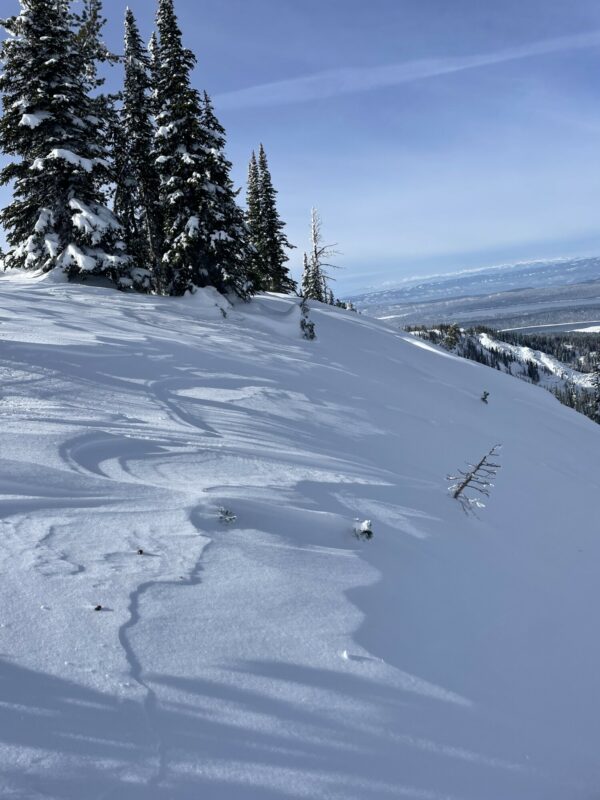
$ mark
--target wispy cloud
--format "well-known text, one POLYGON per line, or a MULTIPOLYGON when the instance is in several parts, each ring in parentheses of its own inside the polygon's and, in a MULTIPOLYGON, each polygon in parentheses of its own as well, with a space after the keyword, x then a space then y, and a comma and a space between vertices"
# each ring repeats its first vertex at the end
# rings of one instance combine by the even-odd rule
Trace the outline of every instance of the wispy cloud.
POLYGON ((459 57, 424 59, 366 68, 341 68, 281 81, 258 85, 222 94, 215 98, 221 108, 240 108, 270 106, 299 103, 393 86, 457 72, 563 51, 590 48, 600 46, 600 30, 587 33, 548 39, 490 53, 459 57))

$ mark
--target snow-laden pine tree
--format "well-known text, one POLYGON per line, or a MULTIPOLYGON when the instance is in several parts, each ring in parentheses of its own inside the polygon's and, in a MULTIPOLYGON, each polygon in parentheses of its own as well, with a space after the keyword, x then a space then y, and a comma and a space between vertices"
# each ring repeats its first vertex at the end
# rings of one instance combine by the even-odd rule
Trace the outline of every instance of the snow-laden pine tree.
POLYGON ((90 95, 92 70, 89 42, 83 35, 67 1, 20 0, 20 14, 2 22, 9 36, 2 44, 0 55, 2 70, 0 78, 4 114, 0 122, 0 147, 12 160, 0 173, 2 184, 14 181, 12 201, 0 214, 9 244, 4 266, 47 271, 59 267, 71 278, 93 274, 107 275, 117 282, 124 281, 129 266, 119 222, 107 207, 106 186, 110 181, 105 120, 98 118, 100 106, 90 95))
MULTIPOLYGON (((286 264, 289 260, 286 250, 293 248, 284 232, 285 225, 280 218, 277 206, 277 191, 274 187, 264 146, 261 143, 256 171, 259 215, 258 224, 254 223, 249 227, 253 233, 252 243, 258 251, 257 263, 261 282, 261 288, 268 291, 284 293, 292 293, 296 291, 296 283, 291 277, 286 264)), ((250 207, 248 219, 250 220, 250 207)))
MULTIPOLYGON (((91 109, 90 119, 96 123, 96 137, 102 144, 104 151, 104 162, 109 190, 107 200, 113 197, 117 174, 120 146, 122 139, 122 127, 117 105, 121 95, 108 93, 103 90, 105 79, 99 72, 100 65, 113 66, 121 61, 120 57, 110 51, 103 39, 103 31, 106 21, 103 11, 103 0, 80 0, 75 5, 75 9, 81 7, 80 11, 73 11, 74 26, 77 32, 77 40, 84 62, 83 75, 91 109)), ((122 236, 127 250, 126 236, 122 236)))
POLYGON ((181 32, 175 12, 173 0, 159 0, 157 19, 158 37, 154 53, 156 121, 155 145, 156 163, 160 178, 160 199, 163 210, 163 225, 164 245, 161 271, 164 276, 164 287, 167 294, 181 295, 199 284, 199 273, 206 256, 206 232, 202 213, 206 191, 206 156, 201 118, 200 94, 191 86, 190 74, 196 62, 193 52, 183 47, 181 32))
MULTIPOLYGON (((102 0, 81 0, 81 11, 73 14, 73 17, 77 32, 78 45, 85 59, 84 75, 89 93, 93 93, 104 85, 104 79, 98 75, 98 64, 103 63, 114 63, 118 62, 118 57, 110 52, 102 38, 102 31, 106 23, 103 11, 103 5, 102 0)), ((104 96, 100 93, 95 93, 92 98, 93 102, 104 103, 104 96)))
POLYGON ((163 208, 164 242, 163 269, 167 294, 181 295, 196 287, 213 286, 223 293, 229 289, 243 295, 247 289, 246 271, 247 247, 243 214, 235 202, 235 194, 229 176, 230 166, 223 155, 224 133, 206 100, 191 85, 190 74, 196 60, 192 52, 184 47, 172 0, 159 0, 157 23, 159 37, 156 49, 156 76, 155 97, 157 116, 155 150, 161 186, 161 200, 163 208))
POLYGON ((111 178, 115 175, 116 150, 121 128, 116 105, 121 95, 107 93, 102 89, 106 80, 99 72, 99 65, 114 65, 120 62, 120 57, 111 52, 101 36, 106 22, 103 11, 103 0, 78 0, 82 7, 81 12, 73 14, 77 35, 78 45, 81 51, 85 64, 83 72, 87 92, 92 110, 92 118, 96 121, 98 139, 104 143, 105 159, 110 166, 111 178))
POLYGON ((322 291, 322 282, 319 275, 315 270, 313 261, 309 257, 307 253, 303 254, 303 270, 301 284, 301 294, 304 299, 311 299, 321 301, 323 300, 322 291))
POLYGON ((249 270, 255 290, 260 291, 265 290, 263 271, 263 263, 262 254, 264 249, 263 240, 263 231, 260 198, 260 180, 258 164, 255 152, 253 150, 249 164, 246 197, 246 211, 245 216, 251 250, 249 256, 249 270))
POLYGON ((164 282, 160 271, 162 255, 162 233, 161 210, 159 200, 159 180, 153 153, 154 131, 151 90, 152 86, 150 56, 145 48, 133 12, 128 8, 125 19, 124 86, 117 149, 115 212, 123 224, 126 244, 136 270, 133 274, 141 281, 146 277, 152 287, 160 293, 164 291, 164 282))
POLYGON ((600 365, 597 364, 592 375, 591 404, 589 411, 589 415, 595 422, 600 423, 600 365))
POLYGON ((158 97, 159 75, 159 50, 158 37, 156 31, 153 31, 150 37, 147 48, 148 52, 151 82, 151 107, 154 117, 158 115, 159 111, 157 99, 158 97))
POLYGON ((199 285, 212 285, 222 292, 232 290, 241 297, 247 297, 252 290, 248 265, 252 252, 243 211, 237 203, 238 190, 235 190, 230 174, 232 166, 225 156, 225 131, 216 116, 209 95, 204 91, 201 121, 205 138, 207 179, 205 201, 204 225, 208 236, 208 250, 199 285))
POLYGON ((300 329, 303 338, 309 341, 316 339, 315 323, 310 318, 310 311, 306 297, 302 297, 300 304, 300 329))

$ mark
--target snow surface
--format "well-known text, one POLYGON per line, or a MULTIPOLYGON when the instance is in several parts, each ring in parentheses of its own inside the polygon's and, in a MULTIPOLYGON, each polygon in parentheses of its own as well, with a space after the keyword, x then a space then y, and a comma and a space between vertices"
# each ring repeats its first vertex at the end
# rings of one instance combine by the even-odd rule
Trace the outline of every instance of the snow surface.
POLYGON ((600 428, 543 391, 346 311, 311 304, 318 340, 300 339, 298 299, 269 295, 232 307, 209 290, 181 300, 134 296, 96 287, 27 279, 14 272, 0 277, 0 488, 3 513, 0 525, 0 797, 14 800, 284 800, 291 798, 347 800, 592 800, 600 795, 600 641, 597 633, 599 540, 600 428), (479 519, 466 517, 448 494, 445 477, 499 444, 503 445, 497 485, 479 519), (355 520, 369 518, 375 536, 369 543, 353 535, 355 520), (488 406, 479 400, 483 389, 491 392, 488 406))
POLYGON ((560 332, 566 332, 591 333, 600 332, 600 326, 598 326, 597 321, 574 321, 570 322, 552 323, 541 325, 533 325, 510 328, 502 328, 500 332, 512 332, 533 333, 540 331, 549 333, 560 332))
POLYGON ((600 333, 600 326, 589 326, 591 327, 577 328, 572 329, 572 332, 587 333, 600 333))

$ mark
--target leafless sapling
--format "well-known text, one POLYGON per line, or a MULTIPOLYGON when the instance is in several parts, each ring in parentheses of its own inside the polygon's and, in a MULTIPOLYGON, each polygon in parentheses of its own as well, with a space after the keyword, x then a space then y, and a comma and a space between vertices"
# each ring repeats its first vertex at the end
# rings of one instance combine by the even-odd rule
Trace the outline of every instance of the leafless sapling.
POLYGON ((317 209, 313 208, 311 212, 311 250, 309 260, 309 267, 312 274, 313 288, 309 298, 328 303, 329 281, 333 280, 332 276, 328 273, 328 269, 333 268, 338 269, 337 265, 332 264, 330 260, 341 254, 334 245, 325 244, 322 232, 322 222, 317 209))
POLYGON ((491 489, 494 485, 492 481, 502 466, 496 462, 502 445, 496 445, 476 464, 468 464, 468 471, 459 470, 457 474, 448 476, 448 480, 453 482, 449 489, 452 497, 458 501, 466 514, 475 514, 476 509, 486 507, 481 497, 489 497, 491 489))

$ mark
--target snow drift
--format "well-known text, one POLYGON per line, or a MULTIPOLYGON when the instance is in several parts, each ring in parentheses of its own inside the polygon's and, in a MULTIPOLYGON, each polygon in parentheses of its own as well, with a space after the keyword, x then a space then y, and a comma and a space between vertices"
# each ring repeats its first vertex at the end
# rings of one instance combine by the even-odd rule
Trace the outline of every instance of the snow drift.
POLYGON ((12 274, 0 277, 0 492, 3 512, 0 533, 0 796, 22 800, 240 800, 416 798, 422 800, 591 800, 600 797, 600 732, 598 608, 600 428, 540 389, 439 350, 375 321, 316 304, 311 310, 318 338, 314 343, 300 339, 298 299, 268 295, 231 308, 209 291, 181 300, 125 295, 103 288, 35 281, 12 274), (486 509, 470 519, 448 495, 446 476, 498 445, 503 444, 500 471, 486 509), (354 529, 365 518, 372 524, 373 540, 356 538, 354 529))

